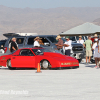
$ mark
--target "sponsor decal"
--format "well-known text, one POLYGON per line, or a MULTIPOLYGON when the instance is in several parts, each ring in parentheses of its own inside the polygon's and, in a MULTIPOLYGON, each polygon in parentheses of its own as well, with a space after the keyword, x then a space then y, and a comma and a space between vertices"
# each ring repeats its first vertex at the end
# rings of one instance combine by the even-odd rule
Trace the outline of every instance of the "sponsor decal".
POLYGON ((5 59, 0 59, 3 60, 7 60, 5 59))
POLYGON ((6 60, 5 57, 2 57, 1 61, 2 60, 6 60))
POLYGON ((80 64, 77 62, 73 62, 73 65, 80 64))
POLYGON ((75 65, 79 63, 77 62, 72 62, 74 63, 70 62, 68 63, 61 63, 61 65, 75 65))

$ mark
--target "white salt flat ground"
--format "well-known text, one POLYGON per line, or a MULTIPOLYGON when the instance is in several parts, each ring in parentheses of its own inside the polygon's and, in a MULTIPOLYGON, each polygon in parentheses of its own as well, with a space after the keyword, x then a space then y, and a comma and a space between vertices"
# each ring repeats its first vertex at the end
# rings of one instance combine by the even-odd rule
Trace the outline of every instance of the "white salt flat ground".
POLYGON ((32 69, 30 70, 8 70, 7 68, 1 67, 0 70, 0 100, 100 100, 100 69, 95 69, 94 66, 96 65, 92 64, 87 65, 83 64, 80 64, 80 68, 76 69, 72 69, 56 70, 42 70, 42 73, 34 73, 37 71, 32 69), (21 92, 24 91, 22 90, 27 91, 27 93, 21 92), (20 91, 20 93, 17 92, 20 91), (16 94, 17 93, 19 94, 16 94))

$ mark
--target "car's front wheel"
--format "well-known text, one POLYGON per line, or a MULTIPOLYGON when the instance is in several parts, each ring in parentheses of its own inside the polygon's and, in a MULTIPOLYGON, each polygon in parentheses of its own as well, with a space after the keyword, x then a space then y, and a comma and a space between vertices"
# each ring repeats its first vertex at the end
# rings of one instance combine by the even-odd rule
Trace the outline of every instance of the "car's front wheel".
POLYGON ((51 66, 49 62, 50 61, 44 60, 42 61, 41 62, 41 68, 44 69, 49 69, 51 66))
POLYGON ((17 69, 16 68, 11 66, 11 61, 10 58, 7 62, 7 67, 11 70, 17 69))

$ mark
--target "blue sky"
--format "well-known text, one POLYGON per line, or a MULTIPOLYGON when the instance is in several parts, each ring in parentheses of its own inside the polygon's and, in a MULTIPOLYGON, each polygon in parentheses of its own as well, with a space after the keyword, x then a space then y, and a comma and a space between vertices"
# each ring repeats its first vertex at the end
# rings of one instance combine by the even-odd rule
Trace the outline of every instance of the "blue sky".
POLYGON ((8 7, 21 8, 27 8, 25 7, 34 8, 42 8, 46 9, 50 8, 65 7, 100 7, 100 0, 0 0, 0 5, 3 5, 8 7))

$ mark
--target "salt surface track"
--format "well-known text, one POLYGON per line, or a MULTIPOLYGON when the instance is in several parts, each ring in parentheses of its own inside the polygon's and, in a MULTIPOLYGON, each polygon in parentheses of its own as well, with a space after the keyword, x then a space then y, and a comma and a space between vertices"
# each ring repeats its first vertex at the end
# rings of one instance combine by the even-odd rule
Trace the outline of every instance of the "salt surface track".
POLYGON ((76 69, 72 69, 56 70, 42 70, 42 73, 36 73, 35 74, 36 70, 30 69, 12 70, 8 70, 8 68, 1 67, 0 70, 0 100, 100 100, 100 69, 95 69, 94 66, 96 65, 92 64, 87 65, 83 64, 80 64, 80 68, 76 69))

